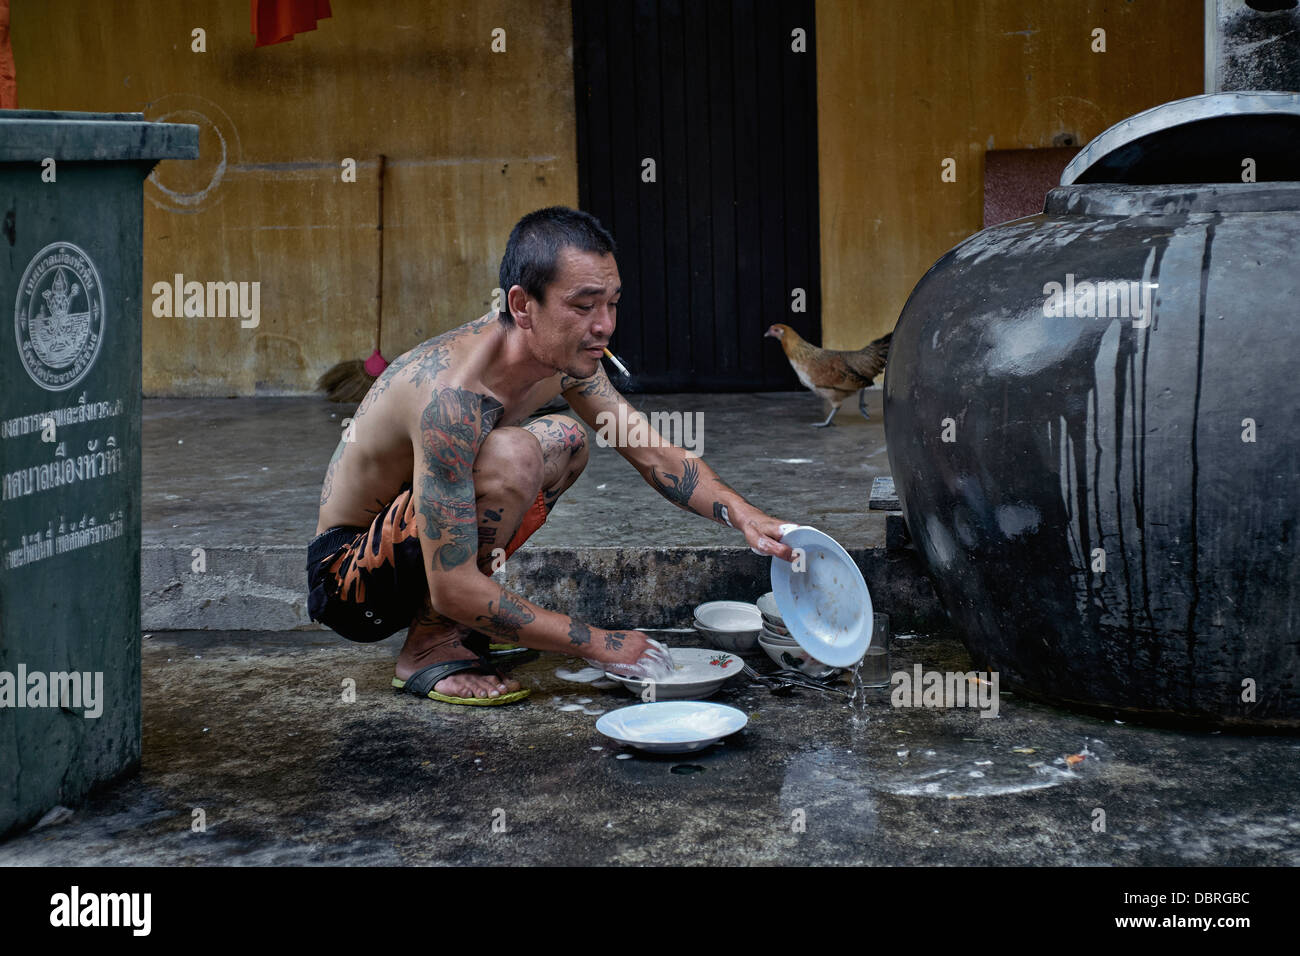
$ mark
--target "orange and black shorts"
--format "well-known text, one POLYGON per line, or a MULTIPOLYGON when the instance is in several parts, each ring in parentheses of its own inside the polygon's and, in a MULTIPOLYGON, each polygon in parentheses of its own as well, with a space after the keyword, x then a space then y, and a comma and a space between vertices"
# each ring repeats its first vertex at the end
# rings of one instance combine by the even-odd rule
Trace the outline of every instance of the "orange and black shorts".
MULTIPOLYGON (((307 547, 308 605, 310 619, 324 624, 348 640, 367 643, 382 640, 397 631, 406 629, 427 603, 428 586, 418 532, 411 483, 403 483, 396 497, 377 514, 369 527, 339 525, 316 536, 307 547)), ((505 550, 508 558, 545 522, 547 511, 541 491, 505 550)))

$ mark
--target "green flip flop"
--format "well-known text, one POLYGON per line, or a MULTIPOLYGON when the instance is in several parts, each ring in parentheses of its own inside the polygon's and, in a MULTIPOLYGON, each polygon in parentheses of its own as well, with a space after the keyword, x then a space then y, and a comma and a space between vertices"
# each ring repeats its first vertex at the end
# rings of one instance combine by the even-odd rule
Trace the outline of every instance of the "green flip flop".
POLYGON ((479 698, 455 697, 437 692, 434 688, 437 683, 446 677, 466 671, 496 672, 479 659, 465 659, 431 665, 418 671, 405 680, 394 677, 391 684, 395 689, 409 692, 419 697, 450 704, 470 706, 501 706, 519 701, 529 696, 531 691, 527 688, 493 697, 479 698))

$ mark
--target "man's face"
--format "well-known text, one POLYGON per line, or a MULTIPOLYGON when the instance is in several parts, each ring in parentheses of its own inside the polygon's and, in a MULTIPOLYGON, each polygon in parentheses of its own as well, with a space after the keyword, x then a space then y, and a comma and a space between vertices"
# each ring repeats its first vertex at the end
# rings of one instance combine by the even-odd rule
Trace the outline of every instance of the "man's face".
POLYGON ((556 276, 546 290, 546 300, 544 306, 531 298, 529 303, 538 359, 572 377, 585 378, 595 373, 616 326, 616 307, 621 291, 621 279, 613 256, 580 251, 567 246, 561 253, 556 276))

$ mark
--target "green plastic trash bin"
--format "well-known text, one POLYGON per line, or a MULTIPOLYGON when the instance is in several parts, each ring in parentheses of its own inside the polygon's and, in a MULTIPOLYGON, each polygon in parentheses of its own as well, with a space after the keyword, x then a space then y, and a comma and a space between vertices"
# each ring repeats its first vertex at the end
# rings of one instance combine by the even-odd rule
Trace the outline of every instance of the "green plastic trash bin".
POLYGON ((140 641, 142 212, 143 181, 158 160, 198 158, 198 127, 145 122, 142 115, 6 110, 0 114, 0 316, 8 327, 0 330, 0 709, 0 836, 28 826, 56 805, 73 805, 92 789, 136 769, 141 755, 140 641))

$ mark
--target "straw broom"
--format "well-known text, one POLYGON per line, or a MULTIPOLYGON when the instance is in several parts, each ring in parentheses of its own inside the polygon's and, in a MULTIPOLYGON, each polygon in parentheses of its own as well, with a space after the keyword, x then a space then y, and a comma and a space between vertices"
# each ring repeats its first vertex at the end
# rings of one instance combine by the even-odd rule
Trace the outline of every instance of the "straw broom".
POLYGON ((345 403, 360 403, 374 382, 389 364, 380 351, 382 328, 383 269, 384 265, 383 240, 383 225, 384 203, 383 199, 386 156, 381 154, 378 158, 378 216, 377 220, 378 274, 376 289, 377 319, 374 352, 365 360, 353 359, 340 362, 323 373, 318 380, 316 388, 326 390, 326 397, 331 401, 345 403))

